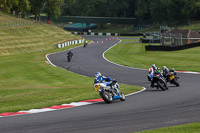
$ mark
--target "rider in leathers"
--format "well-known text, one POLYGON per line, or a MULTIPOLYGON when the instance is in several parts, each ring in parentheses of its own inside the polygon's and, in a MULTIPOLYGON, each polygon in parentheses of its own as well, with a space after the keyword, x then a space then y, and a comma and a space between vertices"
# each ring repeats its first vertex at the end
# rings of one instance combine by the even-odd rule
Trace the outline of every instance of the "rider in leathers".
MULTIPOLYGON (((110 82, 112 82, 110 86, 111 86, 111 89, 115 90, 113 87, 117 81, 116 80, 109 77, 102 76, 100 72, 96 72, 98 73, 95 73, 95 79, 94 84, 96 82, 101 83, 105 81, 110 82)), ((116 95, 116 94, 115 93, 115 95, 116 95)))
MULTIPOLYGON (((149 68, 149 74, 152 78, 154 74, 157 69, 158 69, 155 64, 154 65, 153 63, 151 68, 149 68)), ((154 83, 152 79, 151 80, 151 87, 153 88, 154 87, 154 83)))

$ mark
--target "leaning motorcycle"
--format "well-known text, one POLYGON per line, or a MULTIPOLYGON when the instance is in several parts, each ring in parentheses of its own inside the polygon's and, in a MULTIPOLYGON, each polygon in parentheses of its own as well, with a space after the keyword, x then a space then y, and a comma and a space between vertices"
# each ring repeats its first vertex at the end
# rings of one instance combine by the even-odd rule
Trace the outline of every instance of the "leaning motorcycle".
POLYGON ((120 99, 121 101, 125 101, 125 95, 120 91, 119 84, 118 85, 117 81, 105 82, 107 81, 100 83, 95 83, 94 86, 94 90, 99 92, 99 93, 103 100, 107 103, 112 103, 114 99, 115 100, 120 99))
POLYGON ((176 76, 176 72, 174 70, 170 70, 170 72, 168 72, 166 77, 166 81, 171 83, 172 84, 176 85, 177 87, 180 86, 180 85, 178 81, 179 77, 176 76))
POLYGON ((167 85, 161 73, 161 70, 156 70, 153 76, 152 82, 156 83, 157 85, 157 90, 159 88, 164 91, 168 89, 167 85))

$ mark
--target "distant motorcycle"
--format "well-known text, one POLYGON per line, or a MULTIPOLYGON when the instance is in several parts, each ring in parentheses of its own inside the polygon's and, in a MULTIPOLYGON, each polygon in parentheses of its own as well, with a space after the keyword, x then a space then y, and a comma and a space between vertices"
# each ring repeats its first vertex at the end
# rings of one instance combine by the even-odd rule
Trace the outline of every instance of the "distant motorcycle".
POLYGON ((121 101, 125 101, 125 95, 120 91, 119 84, 118 85, 117 81, 105 82, 107 81, 100 83, 99 82, 95 82, 94 86, 94 90, 99 92, 99 93, 103 100, 107 103, 111 103, 114 101, 112 100, 120 99, 121 101))
POLYGON ((179 77, 175 76, 177 75, 175 71, 174 70, 170 70, 170 72, 168 72, 165 78, 166 78, 166 81, 171 83, 172 84, 176 85, 177 87, 180 86, 179 82, 178 81, 179 77))
POLYGON ((72 58, 73 54, 70 50, 67 54, 67 58, 68 62, 70 62, 72 58))
POLYGON ((159 88, 164 91, 168 89, 167 85, 163 76, 161 72, 161 70, 156 70, 153 75, 152 82, 157 84, 156 88, 157 86, 157 90, 159 88))
POLYGON ((87 40, 84 44, 84 49, 88 44, 87 40))

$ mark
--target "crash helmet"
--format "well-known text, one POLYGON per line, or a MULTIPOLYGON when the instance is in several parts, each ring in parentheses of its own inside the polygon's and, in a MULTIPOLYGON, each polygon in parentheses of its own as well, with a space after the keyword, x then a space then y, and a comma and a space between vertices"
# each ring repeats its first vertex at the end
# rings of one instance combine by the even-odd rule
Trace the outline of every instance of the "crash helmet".
POLYGON ((172 68, 171 71, 175 72, 175 68, 172 68))
POLYGON ((157 68, 155 64, 152 64, 153 71, 154 70, 158 69, 157 68))
POLYGON ((153 71, 153 69, 151 68, 149 68, 149 72, 153 71))
POLYGON ((100 72, 96 72, 95 75, 96 78, 102 75, 101 74, 100 72))
POLYGON ((168 67, 164 66, 162 68, 163 71, 167 70, 167 68, 168 67))
POLYGON ((85 42, 88 43, 88 41, 85 42))

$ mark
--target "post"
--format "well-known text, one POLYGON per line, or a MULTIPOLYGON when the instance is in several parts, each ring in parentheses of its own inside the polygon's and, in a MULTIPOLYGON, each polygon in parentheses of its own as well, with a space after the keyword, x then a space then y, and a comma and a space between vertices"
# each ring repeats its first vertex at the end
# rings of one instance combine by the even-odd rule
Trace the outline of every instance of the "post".
POLYGON ((181 46, 182 44, 182 34, 180 32, 179 34, 181 37, 181 46))
POLYGON ((19 17, 20 25, 21 27, 21 12, 19 12, 19 17))

